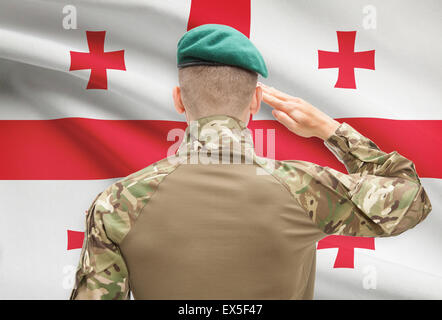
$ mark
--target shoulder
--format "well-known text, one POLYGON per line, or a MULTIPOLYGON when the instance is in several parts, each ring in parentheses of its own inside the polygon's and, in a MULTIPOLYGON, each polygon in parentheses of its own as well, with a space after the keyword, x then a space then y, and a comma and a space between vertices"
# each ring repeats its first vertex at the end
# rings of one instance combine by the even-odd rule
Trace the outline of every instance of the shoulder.
POLYGON ((352 187, 355 184, 349 176, 341 172, 331 168, 322 166, 311 162, 299 160, 273 160, 266 158, 258 158, 258 164, 266 171, 271 174, 290 191, 290 193, 296 197, 303 193, 315 193, 324 188, 329 190, 331 189, 340 190, 344 186, 348 188, 352 187))
POLYGON ((297 160, 275 160, 267 158, 261 157, 256 157, 256 161, 259 166, 279 180, 282 184, 289 184, 291 187, 300 186, 304 184, 320 173, 322 167, 310 162, 297 160))
POLYGON ((171 157, 169 157, 158 161, 117 181, 108 188, 114 196, 115 200, 136 200, 142 204, 150 197, 152 192, 154 192, 158 185, 162 180, 179 166, 179 163, 171 157))
POLYGON ((171 160, 170 158, 164 158, 115 182, 98 195, 94 203, 94 214, 101 220, 105 227, 108 237, 116 243, 120 243, 128 232, 138 216, 141 209, 145 206, 156 191, 159 185, 164 179, 168 175, 172 172, 179 166, 179 162, 171 160))

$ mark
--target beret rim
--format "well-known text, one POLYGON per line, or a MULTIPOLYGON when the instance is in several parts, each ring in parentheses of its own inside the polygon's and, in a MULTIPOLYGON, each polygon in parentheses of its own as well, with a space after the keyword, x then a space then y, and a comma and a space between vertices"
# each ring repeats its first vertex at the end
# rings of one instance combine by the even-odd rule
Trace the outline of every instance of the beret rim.
POLYGON ((231 64, 221 63, 210 61, 198 60, 200 61, 194 61, 184 62, 177 65, 178 68, 183 68, 191 66, 203 65, 212 66, 229 66, 238 68, 251 72, 258 74, 259 74, 257 71, 240 66, 231 64))

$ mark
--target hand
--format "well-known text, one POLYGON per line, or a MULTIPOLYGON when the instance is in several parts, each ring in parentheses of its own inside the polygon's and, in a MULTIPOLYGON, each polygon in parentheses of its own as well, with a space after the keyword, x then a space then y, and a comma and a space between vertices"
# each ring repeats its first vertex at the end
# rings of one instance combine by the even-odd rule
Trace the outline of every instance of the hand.
POLYGON ((272 113, 275 118, 288 129, 297 135, 308 138, 314 136, 326 140, 332 135, 340 124, 340 123, 330 117, 309 103, 300 98, 291 96, 272 87, 269 87, 259 82, 258 85, 262 88, 263 96, 263 101, 273 108, 272 113))

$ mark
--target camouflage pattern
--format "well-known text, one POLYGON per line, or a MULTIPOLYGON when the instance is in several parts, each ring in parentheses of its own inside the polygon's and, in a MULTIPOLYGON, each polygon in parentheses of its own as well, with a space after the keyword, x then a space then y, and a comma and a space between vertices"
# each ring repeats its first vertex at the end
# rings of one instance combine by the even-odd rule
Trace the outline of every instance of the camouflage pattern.
POLYGON ((246 124, 237 118, 220 115, 215 115, 201 118, 196 121, 190 121, 189 125, 186 129, 183 140, 177 153, 181 157, 189 157, 189 163, 193 164, 200 163, 204 164, 213 163, 253 163, 254 155, 254 147, 252 135, 246 124), (230 157, 231 153, 238 157, 230 157))
POLYGON ((70 299, 129 299, 130 287, 129 275, 119 245, 128 233, 142 210, 165 177, 181 165, 197 163, 224 163, 226 159, 234 163, 239 159, 244 163, 253 163, 265 173, 273 175, 290 193, 320 230, 328 234, 354 236, 383 237, 397 235, 413 227, 424 219, 431 210, 431 204, 420 182, 412 162, 396 152, 384 153, 377 146, 346 123, 341 124, 325 144, 345 165, 350 174, 345 174, 330 168, 303 161, 281 161, 260 157, 255 154, 251 132, 241 120, 223 115, 216 115, 199 119, 188 126, 177 153, 119 180, 97 196, 88 211, 85 238, 76 275, 76 283, 70 299))
MULTIPOLYGON (((388 154, 382 151, 371 141, 359 133, 348 124, 342 123, 325 144, 345 165, 350 174, 345 174, 330 168, 303 161, 276 161, 273 170, 269 170, 290 192, 318 227, 327 234, 354 236, 377 237, 384 237, 397 235, 413 227, 423 220, 431 210, 431 203, 420 182, 412 162, 394 151, 388 154)), ((269 164, 261 164, 264 169, 269 164)))
POLYGON ((170 173, 178 167, 179 162, 173 165, 166 158, 128 176, 114 183, 104 191, 98 194, 88 211, 86 221, 86 231, 79 264, 76 272, 75 285, 69 299, 92 299, 96 300, 129 299, 130 287, 127 267, 118 246, 132 227, 140 212, 155 192, 160 182, 170 173))

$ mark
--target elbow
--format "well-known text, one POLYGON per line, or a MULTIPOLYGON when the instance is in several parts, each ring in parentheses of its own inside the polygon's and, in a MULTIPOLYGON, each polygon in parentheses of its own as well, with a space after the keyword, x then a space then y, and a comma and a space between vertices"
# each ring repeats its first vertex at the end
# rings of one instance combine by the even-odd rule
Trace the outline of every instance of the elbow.
POLYGON ((413 228, 424 220, 428 216, 432 209, 432 206, 429 198, 427 194, 422 186, 420 186, 415 198, 405 213, 402 218, 392 231, 390 232, 389 236, 395 236, 400 234, 408 230, 413 228))

